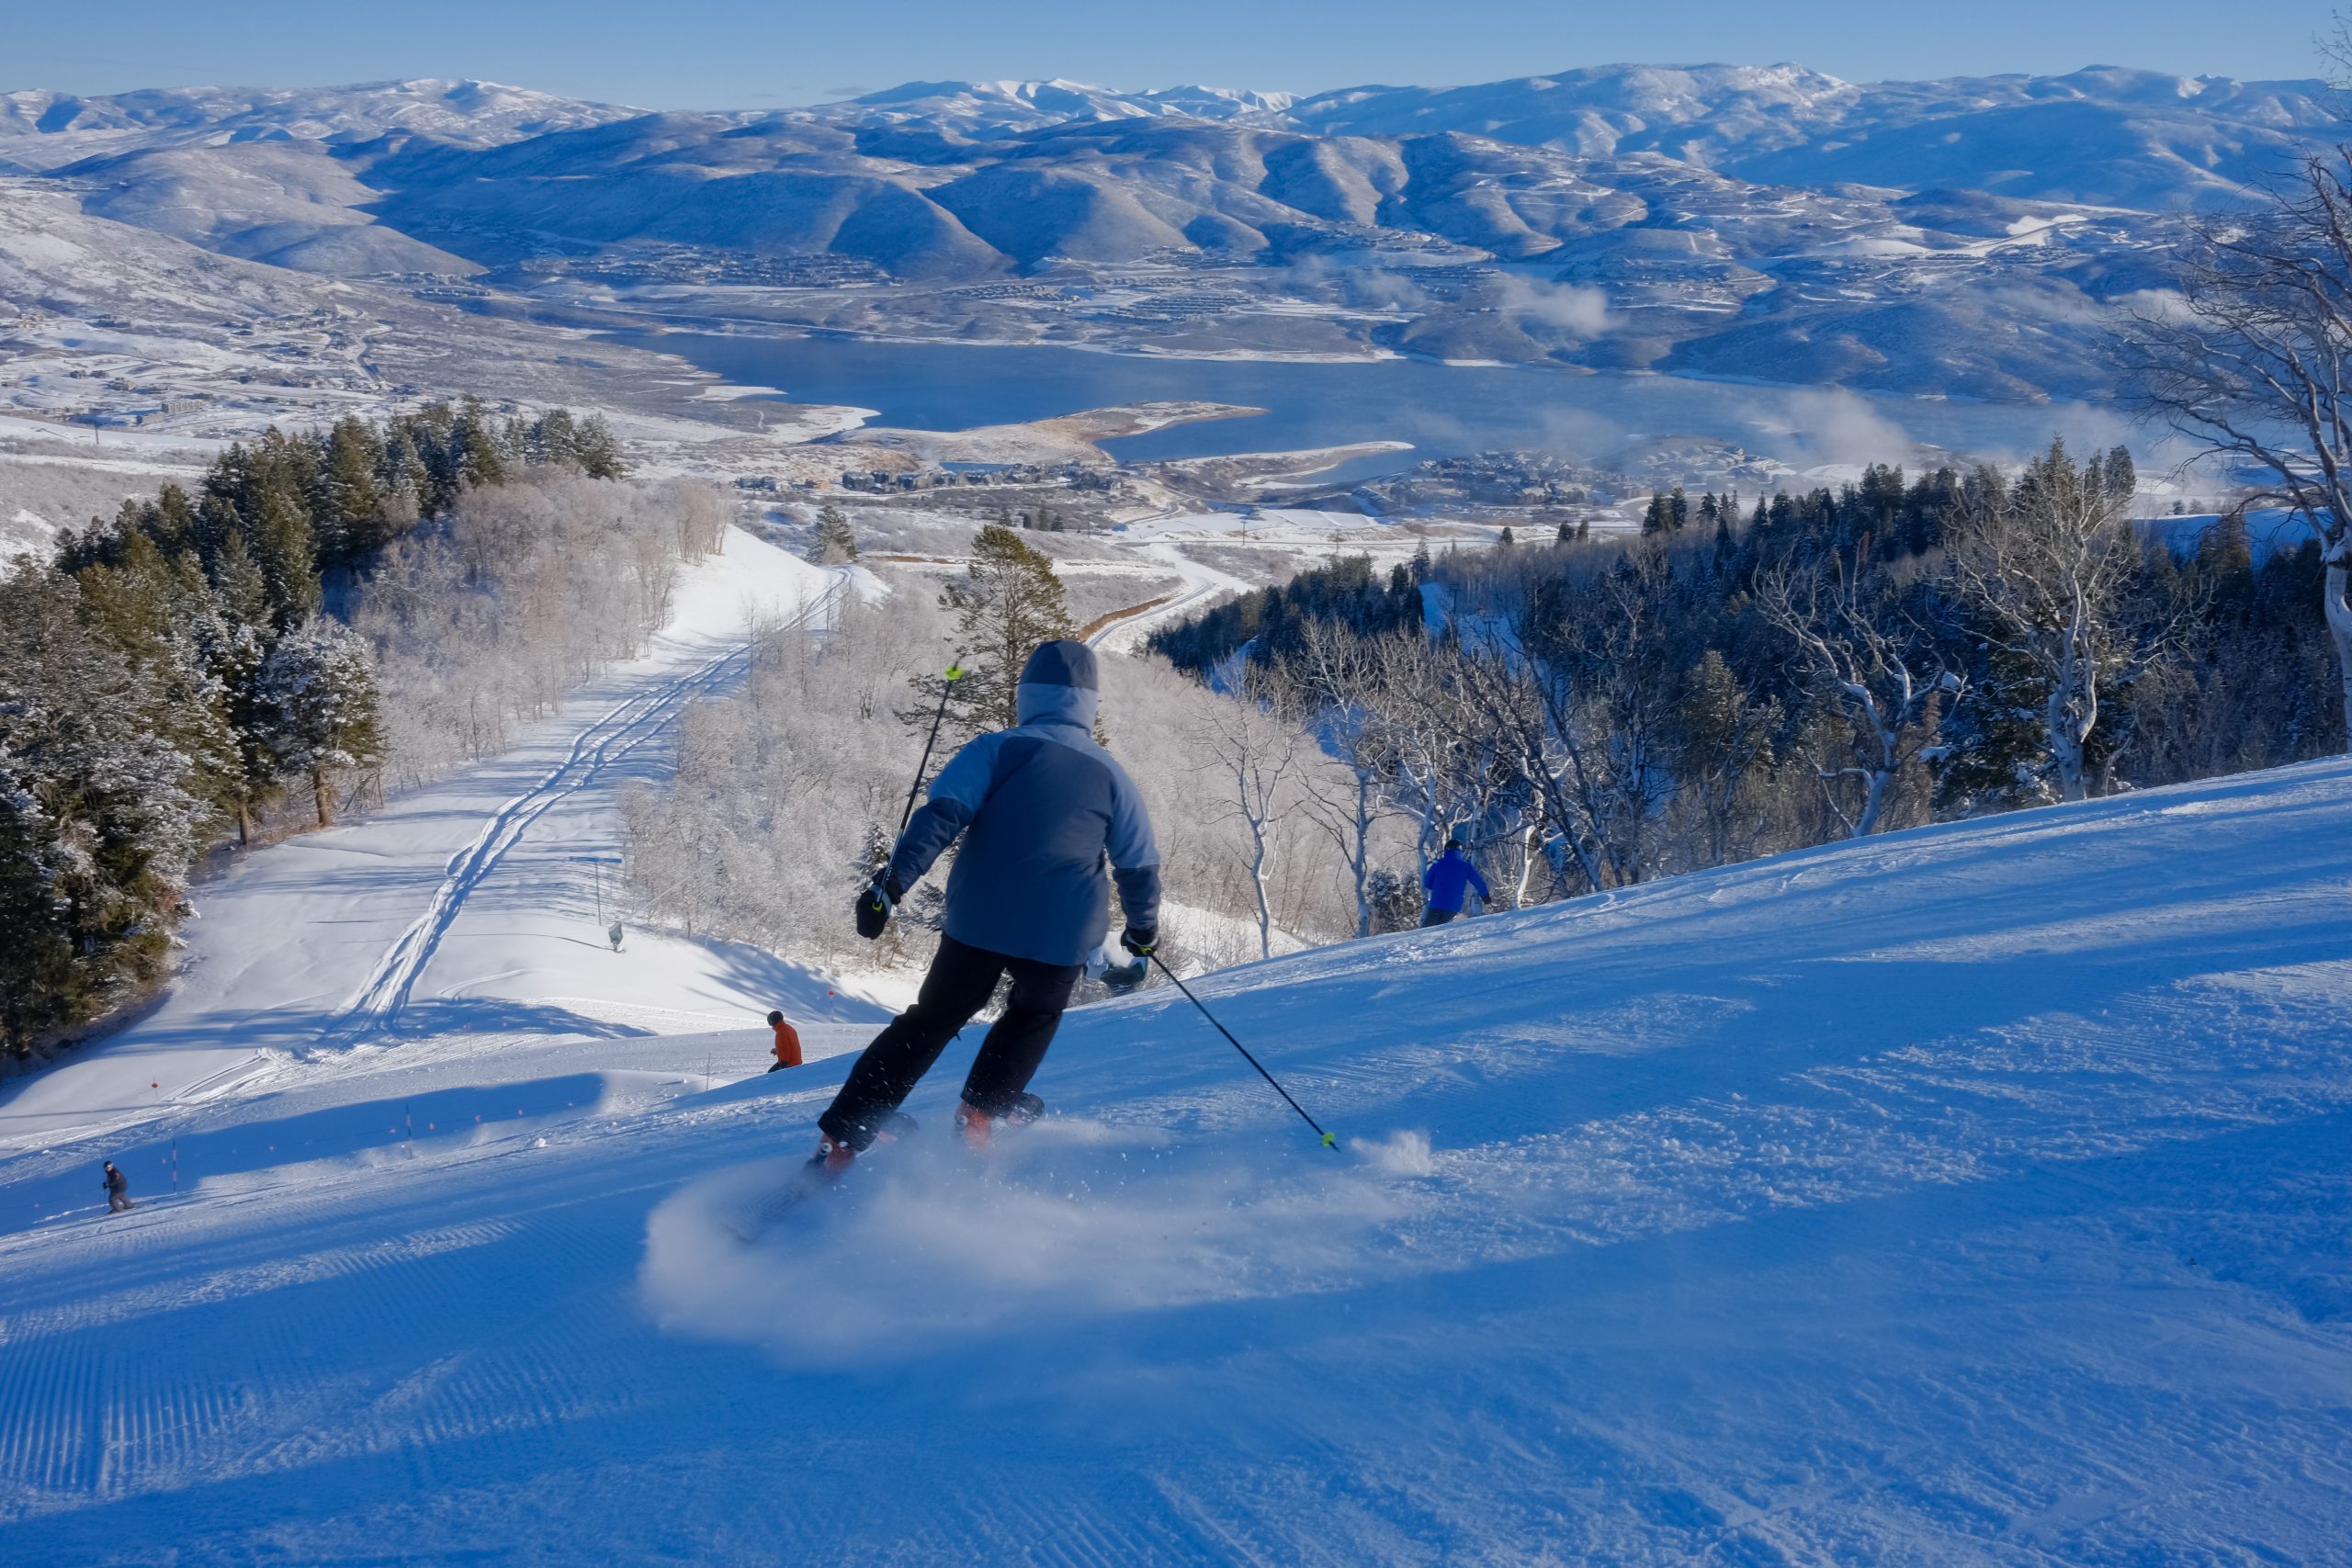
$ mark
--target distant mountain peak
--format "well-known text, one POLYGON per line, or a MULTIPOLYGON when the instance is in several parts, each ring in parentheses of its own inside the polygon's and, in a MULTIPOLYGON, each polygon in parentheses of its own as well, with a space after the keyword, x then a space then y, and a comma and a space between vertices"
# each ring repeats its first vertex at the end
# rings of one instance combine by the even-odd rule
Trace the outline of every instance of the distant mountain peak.
POLYGON ((883 110, 968 131, 1026 129, 1056 123, 1108 121, 1174 116, 1222 120, 1283 113, 1299 99, 1295 94, 1193 85, 1131 92, 1059 77, 1051 78, 909 82, 823 107, 816 112, 831 118, 853 117, 859 108, 883 110))

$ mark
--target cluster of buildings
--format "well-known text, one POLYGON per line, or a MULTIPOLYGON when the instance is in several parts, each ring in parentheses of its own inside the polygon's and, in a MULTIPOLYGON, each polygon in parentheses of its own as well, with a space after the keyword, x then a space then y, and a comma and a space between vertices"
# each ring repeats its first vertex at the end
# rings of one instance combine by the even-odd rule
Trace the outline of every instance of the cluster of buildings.
POLYGON ((808 288, 881 284, 890 280, 883 270, 866 258, 822 253, 746 254, 730 250, 671 243, 639 242, 585 257, 532 256, 521 264, 519 271, 536 280, 567 276, 618 285, 674 284, 808 288))
POLYGON ((1623 477, 1543 453, 1512 451, 1489 451, 1473 455, 1427 459, 1402 476, 1370 481, 1360 488, 1385 506, 1406 508, 1424 505, 1469 502, 1510 506, 1546 507, 1609 504, 1630 489, 1623 477))
POLYGON ((876 469, 843 471, 839 481, 842 489, 870 493, 928 491, 936 489, 985 486, 992 484, 1033 486, 1050 485, 1109 491, 1115 484, 1113 469, 1072 462, 1061 465, 958 463, 903 471, 876 469))

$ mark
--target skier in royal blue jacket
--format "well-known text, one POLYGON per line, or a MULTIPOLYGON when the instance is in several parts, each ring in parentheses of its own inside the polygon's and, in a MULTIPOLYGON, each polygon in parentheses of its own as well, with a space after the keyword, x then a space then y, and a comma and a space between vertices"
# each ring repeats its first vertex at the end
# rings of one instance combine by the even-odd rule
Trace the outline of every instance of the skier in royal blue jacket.
POLYGON ((883 875, 858 898, 857 929, 869 939, 880 937, 896 905, 960 834, 963 841, 946 886, 942 940, 915 1003, 891 1021, 862 1054, 820 1123, 820 1162, 837 1172, 888 1128, 899 1106, 1009 972, 1012 982, 1007 1007, 990 1028, 967 1075, 957 1119, 968 1143, 985 1145, 994 1122, 1034 1115, 1039 1102, 1024 1091, 1050 1043, 1085 961, 1108 928, 1110 868, 1126 919, 1121 944, 1139 958, 1154 951, 1159 898, 1159 857, 1146 808, 1130 778, 1091 738, 1099 692, 1096 658, 1082 643, 1061 639, 1042 645, 1025 662, 1016 692, 1018 725, 972 739, 943 768, 899 840, 883 875))
POLYGON ((1491 897, 1488 886, 1465 854, 1460 839, 1449 839, 1442 855, 1425 871, 1423 882, 1430 901, 1419 924, 1424 928, 1445 924, 1462 913, 1467 890, 1474 886, 1482 902, 1491 897))

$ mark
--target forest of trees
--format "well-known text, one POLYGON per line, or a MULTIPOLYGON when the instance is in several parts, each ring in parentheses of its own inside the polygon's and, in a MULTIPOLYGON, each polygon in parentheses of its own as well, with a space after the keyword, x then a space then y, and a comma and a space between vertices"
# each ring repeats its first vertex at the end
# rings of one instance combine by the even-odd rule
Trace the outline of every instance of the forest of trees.
MULTIPOLYGON (((1106 660, 1102 736, 1148 799, 1166 863, 1170 925, 1194 962, 1223 963, 1413 923, 1420 873, 1451 834, 1468 840, 1502 907, 1515 908, 1893 828, 2293 761, 2342 749, 2315 544, 2257 550, 2243 515, 2159 540, 2127 520, 2136 476, 2120 448, 2080 462, 2056 445, 2020 471, 1870 468, 1855 484, 1736 505, 1726 496, 1666 501, 1657 527, 1633 537, 1559 536, 1401 565, 1383 577, 1355 557, 1226 603, 1158 635, 1154 658, 1106 660)), ((886 852, 951 658, 969 671, 952 692, 946 742, 1011 721, 1011 676, 1035 643, 1069 631, 1051 563, 1012 529, 988 527, 946 592, 851 607, 827 637, 781 635, 764 647, 743 693, 688 711, 675 784, 631 798, 626 836, 632 887, 653 918, 823 961, 862 964, 878 954, 850 936, 846 902, 886 852)), ((920 888, 882 959, 911 958, 929 903, 920 888)))
MULTIPOLYGON (((601 517, 623 557, 713 547, 723 515, 714 500, 667 494, 625 505, 617 448, 602 422, 561 412, 500 420, 470 402, 430 407, 376 424, 352 417, 316 434, 271 433, 224 450, 192 492, 175 485, 61 536, 47 558, 20 554, 0 576, 0 1049, 18 1057, 140 994, 164 973, 195 863, 226 835, 242 843, 302 823, 327 826, 392 764, 417 777, 453 753, 433 728, 419 684, 467 682, 488 662, 449 634, 459 624, 509 620, 562 558, 601 517)), ((594 657, 619 657, 667 604, 662 561, 643 559, 629 604, 601 620, 594 657)), ((580 656, 538 682, 487 682, 493 701, 528 711, 583 675, 593 660, 580 656)), ((558 615, 597 607, 616 558, 561 561, 593 584, 548 599, 558 615)))
POLYGON ((1532 903, 1896 827, 2297 761, 2344 749, 2316 541, 2256 552, 2241 514, 2196 534, 2149 537, 2126 518, 2135 477, 2121 448, 2080 463, 2056 444, 2019 473, 1871 468, 1858 484, 1737 505, 1727 498, 1664 499, 1640 536, 1420 557, 1381 580, 1358 558, 1245 596, 1159 634, 1154 647, 1181 669, 1307 731, 1362 780, 1360 828, 1328 849, 1357 888, 1357 929, 1374 931, 1410 903, 1408 883, 1450 832, 1468 840, 1506 904, 1532 903), (1381 818, 1403 822, 1414 854, 1391 865, 1368 850, 1381 818))
MULTIPOLYGON (((694 933, 741 940, 807 961, 863 967, 924 957, 947 865, 925 878, 878 949, 855 939, 849 919, 851 901, 888 854, 951 660, 966 671, 951 689, 933 773, 971 735, 1012 722, 1016 674, 1036 644, 1072 631, 1052 561, 1013 528, 989 525, 978 532, 969 566, 934 597, 907 582, 881 604, 848 603, 824 637, 788 627, 763 640, 741 691, 691 705, 683 720, 674 778, 634 792, 624 803, 626 876, 642 914, 694 933)), ((1306 855, 1275 861, 1253 852, 1251 830, 1227 803, 1216 751, 1221 732, 1250 715, 1158 660, 1105 660, 1098 736, 1131 771, 1151 810, 1166 871, 1168 953, 1215 964, 1255 955, 1261 944, 1250 929, 1261 897, 1285 929, 1326 930, 1343 918, 1346 887, 1329 863, 1306 855)))

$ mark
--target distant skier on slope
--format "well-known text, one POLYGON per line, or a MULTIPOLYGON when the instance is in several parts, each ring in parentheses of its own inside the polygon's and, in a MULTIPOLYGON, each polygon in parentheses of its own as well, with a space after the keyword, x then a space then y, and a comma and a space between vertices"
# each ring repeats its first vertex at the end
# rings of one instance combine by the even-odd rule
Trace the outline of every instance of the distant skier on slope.
POLYGON ((1034 1118, 1040 1103, 1024 1090, 1049 1045, 1086 958, 1108 925, 1107 860, 1127 919, 1121 945, 1140 957, 1155 947, 1159 894, 1159 857, 1145 806, 1128 775, 1090 738, 1098 700, 1098 670, 1093 651, 1077 641, 1057 640, 1039 646, 1023 666, 1016 695, 1017 727, 975 738, 947 761, 905 829, 881 877, 857 899, 856 930, 868 940, 880 937, 896 905, 960 834, 964 841, 947 882, 941 942, 916 1000, 865 1048, 820 1124, 823 1135, 812 1164, 838 1173, 874 1141, 952 1037, 987 1003, 1002 974, 1012 976, 1009 1002, 980 1046, 965 1085, 956 1121, 969 1145, 984 1147, 997 1121, 1034 1118))
POLYGON ((1462 914, 1467 889, 1474 886, 1482 902, 1491 897, 1489 888, 1474 864, 1467 858, 1461 840, 1450 837, 1442 855, 1425 871, 1423 881, 1430 902, 1419 923, 1423 928, 1443 925, 1462 914))
POLYGON ((766 1016, 774 1034, 773 1055, 776 1060, 767 1072, 802 1066, 803 1059, 800 1043, 797 1032, 780 1010, 773 1010, 766 1016))
POLYGON ((108 1212, 115 1213, 127 1211, 136 1206, 128 1196, 128 1184, 126 1176, 110 1160, 104 1162, 103 1186, 108 1196, 108 1212))

